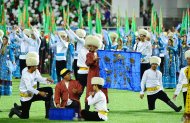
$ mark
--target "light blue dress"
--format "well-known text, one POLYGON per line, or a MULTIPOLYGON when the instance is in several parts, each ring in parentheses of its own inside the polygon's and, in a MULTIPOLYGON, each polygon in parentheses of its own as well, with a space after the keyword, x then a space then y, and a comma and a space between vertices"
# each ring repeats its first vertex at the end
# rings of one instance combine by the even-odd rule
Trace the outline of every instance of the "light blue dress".
POLYGON ((185 45, 181 45, 180 48, 180 68, 182 68, 186 66, 187 66, 187 62, 185 58, 185 53, 189 48, 189 47, 185 45))
POLYGON ((11 45, 8 45, 5 50, 3 54, 2 50, 3 46, 2 44, 0 51, 0 95, 11 95, 12 93, 12 73, 15 69, 15 65, 12 64, 15 63, 14 52, 14 50, 11 45))
POLYGON ((75 50, 74 49, 74 45, 71 43, 69 43, 67 53, 66 60, 67 58, 67 69, 71 70, 72 71, 73 67, 72 69, 74 58, 74 54, 75 50))
POLYGON ((177 49, 174 47, 168 46, 166 55, 164 57, 164 65, 163 80, 163 84, 164 88, 175 88, 176 86, 176 80, 177 82, 176 75, 176 53, 177 49))
MULTIPOLYGON (((54 47, 50 49, 50 52, 52 55, 51 59, 52 57, 51 71, 51 75, 52 81, 53 79, 55 84, 58 83, 56 69, 56 54, 55 56, 56 52, 56 48, 54 47)), ((52 33, 51 35, 51 39, 49 43, 49 44, 53 44, 57 42, 56 41, 52 33)))

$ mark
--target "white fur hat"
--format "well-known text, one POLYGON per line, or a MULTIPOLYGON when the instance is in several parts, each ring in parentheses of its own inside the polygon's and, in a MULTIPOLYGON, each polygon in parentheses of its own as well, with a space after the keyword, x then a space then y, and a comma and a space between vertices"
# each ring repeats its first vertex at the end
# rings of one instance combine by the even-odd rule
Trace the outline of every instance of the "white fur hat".
POLYGON ((166 36, 167 36, 167 32, 163 32, 163 35, 166 36))
POLYGON ((146 34, 146 37, 151 38, 151 36, 150 31, 149 33, 146 29, 147 36, 146 34))
POLYGON ((80 38, 84 38, 86 35, 86 31, 82 29, 77 29, 76 31, 76 35, 80 37, 80 38))
POLYGON ((110 32, 109 36, 110 34, 110 38, 115 37, 113 38, 118 38, 118 34, 114 32, 110 32))
POLYGON ((26 65, 29 66, 35 66, 39 65, 39 55, 35 52, 29 52, 26 56, 26 65))
POLYGON ((26 56, 26 59, 30 57, 34 57, 39 58, 39 56, 37 52, 28 52, 26 56))
POLYGON ((190 50, 187 50, 185 53, 185 59, 190 58, 190 50))
POLYGON ((4 34, 3 30, 0 30, 0 36, 1 38, 5 35, 4 34))
POLYGON ((102 47, 102 41, 96 36, 92 35, 88 35, 85 40, 85 47, 89 46, 87 45, 92 45, 97 47, 100 48, 102 47))
POLYGON ((102 34, 96 34, 97 37, 102 41, 103 41, 103 37, 102 34))
POLYGON ((150 57, 149 61, 150 59, 150 64, 154 64, 153 63, 160 65, 161 61, 161 58, 156 56, 154 56, 150 57))
POLYGON ((63 36, 67 37, 67 35, 65 31, 59 31, 58 34, 59 36, 63 36))
POLYGON ((93 77, 91 80, 91 82, 92 86, 94 84, 98 85, 102 85, 103 87, 104 83, 104 79, 100 77, 93 77))
POLYGON ((29 37, 31 37, 31 30, 29 29, 25 29, 24 28, 23 33, 29 37))
POLYGON ((147 33, 145 29, 139 29, 138 33, 140 34, 138 35, 142 35, 147 36, 147 33))

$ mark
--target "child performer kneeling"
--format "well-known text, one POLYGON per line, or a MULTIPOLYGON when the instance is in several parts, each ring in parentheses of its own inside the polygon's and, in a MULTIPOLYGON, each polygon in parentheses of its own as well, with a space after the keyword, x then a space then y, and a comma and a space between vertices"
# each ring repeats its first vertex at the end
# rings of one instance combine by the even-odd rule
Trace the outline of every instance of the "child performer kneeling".
POLYGON ((104 79, 99 77, 93 77, 91 81, 92 87, 93 85, 93 91, 95 92, 90 92, 90 94, 88 95, 91 95, 87 98, 88 102, 88 105, 94 105, 94 107, 96 111, 92 112, 87 110, 82 110, 81 113, 82 116, 85 120, 90 121, 107 121, 108 118, 107 117, 108 110, 107 109, 107 103, 105 94, 101 91, 101 89, 104 84, 104 79))

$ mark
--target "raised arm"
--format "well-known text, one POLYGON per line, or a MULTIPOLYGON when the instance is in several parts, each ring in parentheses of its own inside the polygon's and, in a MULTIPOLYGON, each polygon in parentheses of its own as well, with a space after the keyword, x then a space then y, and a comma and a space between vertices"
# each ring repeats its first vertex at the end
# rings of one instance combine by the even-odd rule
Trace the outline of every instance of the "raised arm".
POLYGON ((41 40, 37 33, 34 29, 32 29, 33 33, 38 44, 38 46, 39 48, 41 44, 41 40))
POLYGON ((69 30, 70 36, 71 34, 73 38, 74 36, 74 39, 78 42, 82 43, 84 45, 85 44, 85 40, 84 39, 77 36, 73 30, 69 29, 68 32, 69 30))
POLYGON ((67 47, 68 49, 68 42, 67 42, 64 40, 58 35, 60 41, 66 49, 67 47))
POLYGON ((50 48, 56 47, 58 45, 58 39, 57 39, 58 37, 55 36, 52 34, 50 35, 50 41, 49 41, 50 48), (56 41, 57 41, 57 42, 56 41), (56 42, 56 43, 55 42, 56 42))

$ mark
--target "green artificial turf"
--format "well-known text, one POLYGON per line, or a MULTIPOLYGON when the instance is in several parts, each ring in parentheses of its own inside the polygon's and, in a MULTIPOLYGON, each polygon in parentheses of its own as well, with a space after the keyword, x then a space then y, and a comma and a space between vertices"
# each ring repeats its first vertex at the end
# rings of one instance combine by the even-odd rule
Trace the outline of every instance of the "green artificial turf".
MULTIPOLYGON (((182 109, 182 111, 178 113, 174 112, 170 107, 163 102, 159 100, 156 101, 156 109, 153 111, 148 111, 147 108, 147 101, 146 96, 142 101, 139 97, 139 93, 135 92, 132 92, 124 90, 119 90, 109 89, 109 103, 108 107, 110 110, 108 117, 109 118, 107 122, 112 123, 180 123, 182 115, 183 115, 184 109, 182 109)), ((0 101, 0 109, 4 112, 0 112, 0 123, 36 123, 36 122, 41 123, 45 123, 50 122, 54 123, 61 122, 67 122, 65 121, 51 121, 44 118, 45 114, 45 109, 44 102, 40 101, 32 103, 31 109, 30 112, 30 118, 26 120, 19 119, 18 117, 14 115, 12 119, 9 119, 8 116, 10 110, 13 106, 14 101, 15 102, 19 104, 20 104, 19 97, 19 80, 17 79, 13 79, 13 92, 11 96, 1 96, 0 101)), ((183 103, 182 92, 174 103, 178 105, 183 105, 183 103)), ((165 90, 169 97, 170 98, 172 98, 174 90, 175 89, 168 89, 170 90, 165 90)), ((81 100, 82 110, 84 107, 84 98, 85 94, 83 94, 81 100)), ((50 85, 54 88, 56 86, 54 85, 50 85)), ((76 121, 69 121, 72 122, 82 122, 76 121)), ((41 87, 45 85, 40 85, 41 87)))

